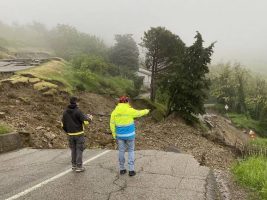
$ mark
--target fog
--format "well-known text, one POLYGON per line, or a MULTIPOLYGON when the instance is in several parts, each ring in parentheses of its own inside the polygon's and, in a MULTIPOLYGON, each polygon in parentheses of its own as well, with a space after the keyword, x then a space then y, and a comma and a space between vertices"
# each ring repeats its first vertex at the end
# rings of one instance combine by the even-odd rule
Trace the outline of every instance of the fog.
POLYGON ((219 62, 236 61, 248 66, 257 68, 267 66, 267 11, 267 0, 164 0, 62 0, 0 0, 0 21, 10 24, 14 23, 25 24, 35 21, 43 23, 49 27, 54 26, 59 23, 72 25, 81 31, 99 36, 108 44, 112 44, 113 40, 114 34, 132 33, 137 42, 140 42, 143 32, 154 26, 163 26, 175 33, 179 35, 184 42, 189 45, 193 42, 196 31, 201 33, 207 45, 217 40, 213 57, 213 63, 219 62))

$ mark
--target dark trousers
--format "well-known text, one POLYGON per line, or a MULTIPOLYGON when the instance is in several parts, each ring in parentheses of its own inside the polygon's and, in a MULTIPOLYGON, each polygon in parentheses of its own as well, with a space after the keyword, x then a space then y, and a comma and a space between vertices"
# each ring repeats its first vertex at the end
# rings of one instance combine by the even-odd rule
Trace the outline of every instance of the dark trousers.
POLYGON ((82 158, 83 151, 85 148, 85 140, 84 135, 78 135, 76 136, 69 136, 69 146, 71 150, 72 164, 72 166, 82 167, 83 163, 82 158))

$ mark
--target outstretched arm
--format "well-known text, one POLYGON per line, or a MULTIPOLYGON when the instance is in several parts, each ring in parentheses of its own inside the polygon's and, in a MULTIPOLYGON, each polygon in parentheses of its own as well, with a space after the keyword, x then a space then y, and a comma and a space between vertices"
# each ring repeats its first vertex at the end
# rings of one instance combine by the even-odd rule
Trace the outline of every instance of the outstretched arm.
POLYGON ((135 118, 141 117, 148 114, 149 113, 149 109, 139 110, 133 109, 135 108, 130 108, 128 111, 129 115, 130 115, 134 118, 135 118))

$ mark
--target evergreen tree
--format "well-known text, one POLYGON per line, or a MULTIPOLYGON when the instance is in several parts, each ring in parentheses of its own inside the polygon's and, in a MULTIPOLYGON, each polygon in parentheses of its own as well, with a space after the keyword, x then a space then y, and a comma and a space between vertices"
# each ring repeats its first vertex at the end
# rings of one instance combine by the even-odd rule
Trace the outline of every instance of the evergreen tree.
POLYGON ((162 79, 161 91, 167 91, 169 96, 168 105, 168 114, 171 114, 173 112, 178 112, 182 117, 188 121, 193 121, 195 118, 193 114, 205 113, 204 107, 204 103, 207 97, 207 91, 208 91, 210 82, 206 75, 208 74, 209 70, 208 66, 207 66, 210 62, 214 44, 211 44, 208 48, 203 47, 203 40, 201 34, 197 32, 196 37, 195 35, 196 40, 192 46, 186 48, 182 58, 176 57, 172 64, 168 74, 162 79))
POLYGON ((126 34, 124 35, 115 35, 115 38, 116 42, 114 46, 111 50, 110 57, 111 62, 116 65, 118 66, 124 71, 130 70, 131 71, 138 71, 139 63, 139 51, 137 45, 132 36, 132 34, 126 34))
POLYGON ((145 63, 146 67, 150 70, 152 74, 151 81, 151 93, 150 100, 155 101, 156 96, 156 92, 159 80, 162 75, 166 73, 168 68, 172 65, 174 58, 182 54, 184 48, 184 44, 179 37, 163 27, 155 27, 157 28, 152 28, 143 34, 145 35, 143 36, 141 46, 147 49, 146 55, 146 59, 145 63))

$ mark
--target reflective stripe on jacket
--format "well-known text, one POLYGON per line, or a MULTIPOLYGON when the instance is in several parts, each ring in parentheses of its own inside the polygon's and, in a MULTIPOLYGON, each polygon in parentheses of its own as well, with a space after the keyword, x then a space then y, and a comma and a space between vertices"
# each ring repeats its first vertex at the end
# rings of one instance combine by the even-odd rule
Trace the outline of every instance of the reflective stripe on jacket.
POLYGON ((128 140, 134 139, 135 137, 135 129, 134 118, 140 117, 144 115, 148 114, 149 110, 148 109, 142 110, 137 110, 133 108, 128 104, 130 103, 119 103, 114 110, 111 115, 110 122, 110 128, 112 132, 113 137, 117 139, 128 140))

